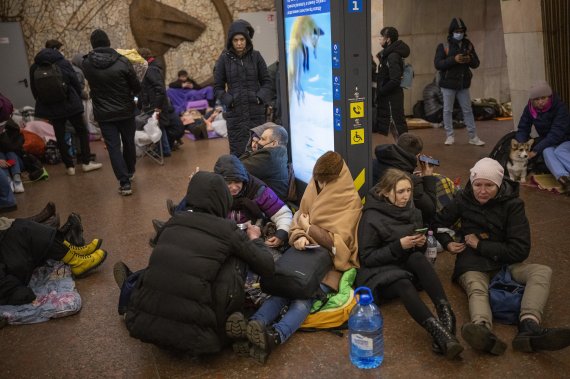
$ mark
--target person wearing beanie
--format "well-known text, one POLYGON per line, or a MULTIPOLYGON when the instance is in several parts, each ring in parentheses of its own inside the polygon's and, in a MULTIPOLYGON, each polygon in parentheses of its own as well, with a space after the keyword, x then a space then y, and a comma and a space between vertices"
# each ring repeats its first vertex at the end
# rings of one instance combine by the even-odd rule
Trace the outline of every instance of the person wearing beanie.
POLYGON ((377 94, 376 98, 377 104, 377 122, 373 130, 387 136, 390 131, 396 141, 398 136, 408 131, 407 124, 405 120, 404 107, 404 95, 403 88, 400 86, 404 69, 404 59, 410 56, 410 47, 403 41, 398 39, 399 35, 397 29, 393 27, 384 27, 380 32, 379 41, 382 49, 377 55, 379 62, 377 80, 377 94))
POLYGON ((453 18, 449 27, 447 41, 438 45, 435 53, 434 64, 439 74, 439 84, 443 97, 443 121, 446 134, 445 146, 455 144, 453 125, 453 108, 456 98, 462 110, 463 118, 469 137, 469 145, 484 146, 484 142, 477 136, 475 122, 472 109, 469 89, 473 75, 471 70, 479 67, 480 62, 472 42, 466 38, 467 27, 461 18, 453 18))
MULTIPOLYGON (((334 269, 328 272, 321 282, 321 289, 326 293, 338 290, 342 272, 359 267, 358 258, 358 247, 356 234, 360 218, 362 205, 361 200, 354 186, 352 177, 342 157, 336 152, 328 151, 316 161, 313 171, 313 175, 308 184, 300 203, 299 209, 295 214, 289 235, 290 249, 305 251, 310 248, 326 249, 333 259, 334 269)), ((265 301, 259 310, 247 321, 241 314, 231 315, 225 329, 234 331, 230 337, 247 336, 250 346, 248 350, 251 357, 259 363, 265 363, 273 350, 279 345, 285 343, 302 324, 311 311, 315 299, 304 299, 286 298, 274 295, 265 301), (280 317, 283 309, 288 306, 287 311, 280 317)))
POLYGON ((254 50, 252 41, 253 29, 249 22, 242 20, 235 20, 229 28, 225 47, 215 64, 214 76, 215 82, 214 89, 216 98, 225 106, 223 116, 227 123, 228 141, 230 149, 230 153, 239 157, 245 152, 251 129, 262 124, 266 121, 265 107, 271 102, 273 96, 271 79, 269 75, 265 61, 259 51, 254 50))
POLYGON ((529 100, 519 121, 515 139, 519 142, 527 142, 530 138, 532 126, 534 125, 538 135, 529 154, 530 166, 540 167, 542 159, 546 167, 556 178, 561 183, 562 191, 570 197, 570 118, 567 106, 563 102, 558 95, 553 92, 549 84, 544 81, 537 81, 529 88, 529 100))
POLYGON ((526 263, 531 247, 531 234, 529 222, 526 216, 524 203, 519 197, 519 183, 504 177, 504 169, 498 162, 490 158, 483 158, 475 164, 471 170, 469 183, 435 219, 433 229, 449 228, 457 222, 461 223, 454 240, 448 233, 437 233, 437 239, 452 254, 456 256, 454 271, 452 278, 462 286, 467 295, 471 320, 463 325, 461 331, 462 337, 473 349, 496 355, 502 355, 508 346, 493 333, 493 317, 502 317, 492 314, 488 289, 491 278, 505 266, 508 268, 513 280, 526 286, 519 311, 513 308, 510 323, 518 322, 518 333, 512 341, 512 348, 518 351, 531 352, 546 350, 558 350, 570 346, 570 328, 545 328, 541 326, 545 307, 549 294, 552 269, 546 265, 526 263))
POLYGON ((97 29, 91 35, 90 39, 93 49, 83 60, 83 72, 89 84, 93 107, 94 117, 100 127, 116 178, 119 182, 119 194, 126 196, 132 194, 131 180, 135 174, 136 154, 134 138, 136 128, 134 119, 135 111, 134 97, 140 93, 141 85, 131 62, 126 58, 110 47, 111 43, 107 35, 103 30, 97 29))

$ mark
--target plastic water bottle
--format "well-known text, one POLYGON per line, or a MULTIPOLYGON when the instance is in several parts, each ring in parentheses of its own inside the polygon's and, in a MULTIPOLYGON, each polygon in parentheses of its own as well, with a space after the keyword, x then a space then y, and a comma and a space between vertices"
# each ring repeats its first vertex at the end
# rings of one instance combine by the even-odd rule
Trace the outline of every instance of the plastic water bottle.
POLYGON ((433 234, 432 230, 428 231, 427 244, 427 248, 425 254, 426 257, 430 263, 435 264, 435 262, 437 258, 437 241, 433 234))
POLYGON ((360 297, 356 306, 352 309, 348 323, 349 329, 349 350, 351 362, 358 368, 369 369, 379 367, 383 361, 384 357, 383 319, 379 309, 373 302, 373 297, 370 289, 366 287, 360 287, 355 290, 355 295, 360 292, 360 297))

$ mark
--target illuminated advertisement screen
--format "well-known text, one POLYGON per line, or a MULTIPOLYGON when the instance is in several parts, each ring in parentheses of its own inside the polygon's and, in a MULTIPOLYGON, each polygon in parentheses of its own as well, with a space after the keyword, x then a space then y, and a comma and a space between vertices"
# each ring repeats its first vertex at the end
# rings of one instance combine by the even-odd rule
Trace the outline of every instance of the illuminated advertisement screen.
POLYGON ((290 138, 293 166, 296 178, 308 183, 312 175, 312 169, 317 159, 328 150, 334 150, 332 62, 331 53, 331 31, 330 0, 284 0, 285 32, 285 44, 289 105, 290 138))

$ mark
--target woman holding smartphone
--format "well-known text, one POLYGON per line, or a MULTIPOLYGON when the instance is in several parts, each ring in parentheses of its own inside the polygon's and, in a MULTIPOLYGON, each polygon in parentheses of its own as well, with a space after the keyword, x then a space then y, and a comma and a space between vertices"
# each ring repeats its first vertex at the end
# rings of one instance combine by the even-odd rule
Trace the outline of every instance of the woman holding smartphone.
POLYGON ((455 336, 455 317, 440 281, 433 267, 425 257, 426 239, 420 211, 413 206, 412 181, 408 174, 396 169, 388 169, 376 186, 371 189, 367 196, 358 232, 360 268, 356 280, 356 286, 368 286, 372 290, 376 304, 399 297, 412 318, 432 335, 434 341, 433 350, 453 360, 464 350, 455 336), (435 317, 419 296, 416 285, 422 286, 430 297, 436 308, 438 318, 435 317))

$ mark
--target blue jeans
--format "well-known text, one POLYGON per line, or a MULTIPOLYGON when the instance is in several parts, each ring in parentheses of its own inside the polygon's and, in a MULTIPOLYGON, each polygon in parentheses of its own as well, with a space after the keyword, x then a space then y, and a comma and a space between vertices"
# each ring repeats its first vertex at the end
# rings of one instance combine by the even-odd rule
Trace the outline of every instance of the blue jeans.
POLYGON ((474 138, 476 135, 476 131, 469 90, 468 88, 459 90, 448 89, 446 88, 441 88, 444 103, 443 114, 443 121, 447 136, 449 137, 454 135, 453 124, 453 120, 452 116, 454 103, 456 98, 462 110, 464 123, 465 123, 470 138, 474 138))
MULTIPOLYGON (((267 326, 273 326, 279 335, 282 343, 291 337, 296 330, 298 330, 304 321, 310 313, 313 304, 316 299, 306 299, 302 300, 288 299, 276 296, 271 296, 250 319, 260 321, 267 326), (288 306, 288 310, 279 322, 272 324, 279 316, 284 306, 288 306)), ((321 289, 327 293, 331 291, 327 287, 321 284, 321 289)))
POLYGON ((16 205, 16 200, 13 192, 10 186, 9 176, 7 176, 4 170, 0 170, 0 208, 9 207, 16 205))
POLYGON ((116 177, 119 181, 121 185, 130 184, 130 177, 135 173, 136 157, 136 152, 134 138, 136 129, 134 117, 132 118, 111 122, 109 121, 99 122, 99 124, 108 152, 113 170, 116 177), (121 150, 121 142, 122 144, 122 153, 121 150))
POLYGON ((3 160, 12 160, 15 162, 14 165, 8 168, 4 168, 3 170, 8 177, 18 174, 21 174, 21 166, 20 157, 14 152, 8 152, 4 153, 0 152, 0 159, 3 160))
POLYGON ((567 141, 555 147, 549 147, 543 150, 543 155, 546 165, 552 174, 558 179, 563 176, 570 176, 570 141, 567 141))

